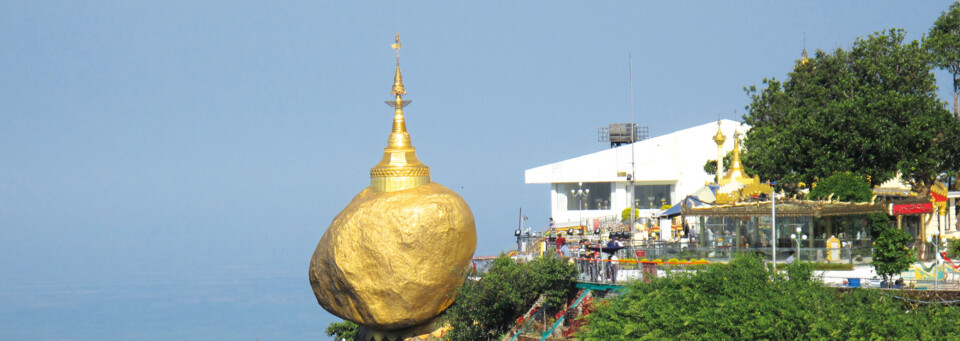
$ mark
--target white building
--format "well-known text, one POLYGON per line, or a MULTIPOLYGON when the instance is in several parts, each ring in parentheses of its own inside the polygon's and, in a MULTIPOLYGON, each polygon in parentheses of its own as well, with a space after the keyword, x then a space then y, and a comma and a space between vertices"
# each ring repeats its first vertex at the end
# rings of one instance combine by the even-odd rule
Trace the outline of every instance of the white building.
MULTIPOLYGON (((617 216, 630 205, 631 197, 635 202, 641 217, 647 217, 660 212, 662 205, 673 205, 714 179, 703 171, 706 160, 714 160, 733 148, 734 138, 725 139, 721 152, 712 138, 718 129, 718 122, 711 122, 664 135, 533 168, 525 170, 525 183, 530 184, 550 184, 550 196, 551 214, 558 226, 572 226, 591 218, 617 216), (627 177, 632 174, 634 190, 629 189, 631 182, 627 177), (577 196, 578 190, 586 195, 577 196)), ((747 125, 731 120, 720 120, 720 130, 727 136, 734 136, 736 131, 743 133, 750 129, 747 125)))

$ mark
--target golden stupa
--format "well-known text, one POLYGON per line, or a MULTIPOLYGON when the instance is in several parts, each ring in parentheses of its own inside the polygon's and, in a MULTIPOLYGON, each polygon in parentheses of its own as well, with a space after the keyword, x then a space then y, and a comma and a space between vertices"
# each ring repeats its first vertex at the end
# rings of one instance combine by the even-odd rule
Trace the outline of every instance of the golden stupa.
POLYGON ((736 132, 734 135, 734 148, 732 152, 732 157, 730 167, 727 171, 724 176, 719 179, 718 184, 722 186, 732 183, 744 185, 748 185, 760 181, 750 177, 744 169, 741 160, 740 133, 736 132))
POLYGON ((396 98, 386 102, 394 108, 393 126, 381 161, 370 170, 371 185, 362 191, 335 217, 318 244, 310 264, 309 278, 319 305, 333 314, 362 325, 365 339, 400 339, 437 332, 436 317, 453 302, 456 288, 462 283, 476 246, 476 232, 474 218, 466 202, 455 192, 430 180, 430 168, 418 160, 406 129, 403 109, 410 101, 401 99, 405 93, 399 65, 400 40, 398 35, 394 47, 397 51, 397 63, 392 94, 396 98))
MULTIPOLYGON (((735 203, 744 198, 763 193, 771 193, 773 189, 769 184, 762 183, 757 175, 750 177, 744 169, 741 159, 741 155, 740 132, 735 132, 734 137, 734 145, 730 167, 724 176, 718 179, 718 183, 719 187, 716 192, 716 204, 726 204, 735 203)), ((718 134, 714 138, 720 146, 718 135, 722 138, 722 134, 718 130, 718 134)), ((718 169, 721 164, 718 161, 718 169)))

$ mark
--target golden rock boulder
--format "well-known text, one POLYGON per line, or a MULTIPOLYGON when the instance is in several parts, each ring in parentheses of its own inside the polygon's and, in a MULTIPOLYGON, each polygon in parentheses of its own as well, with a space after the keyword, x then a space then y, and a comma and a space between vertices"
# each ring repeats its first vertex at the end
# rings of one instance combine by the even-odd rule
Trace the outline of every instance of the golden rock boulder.
POLYGON ((439 184, 431 183, 422 186, 389 192, 377 192, 368 187, 362 191, 334 219, 317 246, 309 268, 310 281, 319 303, 326 310, 340 317, 376 330, 395 330, 425 323, 440 313, 453 302, 456 289, 464 279, 463 273, 469 265, 477 242, 474 218, 466 202, 456 193, 439 184))
POLYGON ((396 98, 386 103, 394 108, 393 124, 381 161, 370 170, 370 186, 357 195, 335 218, 322 237, 313 255, 309 270, 309 278, 319 304, 328 311, 340 317, 362 325, 361 332, 378 340, 385 336, 391 340, 443 331, 435 318, 454 301, 456 288, 461 284, 476 247, 476 229, 473 215, 465 201, 453 191, 431 181, 429 167, 419 161, 407 130, 403 109, 411 101, 401 99, 406 94, 399 65, 400 40, 397 34, 394 46, 398 53, 392 93, 396 98))

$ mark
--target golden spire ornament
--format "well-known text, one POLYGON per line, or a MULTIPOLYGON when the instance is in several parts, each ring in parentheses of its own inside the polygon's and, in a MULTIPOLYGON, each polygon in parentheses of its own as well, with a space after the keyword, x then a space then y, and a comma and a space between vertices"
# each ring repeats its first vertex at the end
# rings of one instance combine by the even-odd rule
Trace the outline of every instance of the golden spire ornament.
POLYGON ((416 155, 406 128, 403 110, 411 101, 401 99, 406 92, 403 84, 399 61, 400 40, 397 34, 395 43, 390 46, 397 51, 397 61, 393 87, 391 93, 396 98, 392 101, 385 102, 394 108, 394 114, 393 127, 388 139, 388 143, 381 161, 370 170, 371 187, 374 192, 391 192, 425 185, 430 183, 430 174, 429 167, 419 161, 416 155))
POLYGON ((463 273, 469 265, 477 242, 475 223, 470 207, 457 193, 430 180, 430 169, 417 159, 406 127, 403 109, 410 101, 402 98, 406 93, 402 80, 399 64, 400 39, 397 34, 393 47, 398 55, 392 92, 394 99, 386 103, 394 108, 393 124, 381 161, 370 169, 370 186, 361 191, 332 221, 317 246, 310 263, 309 279, 318 303, 332 314, 361 325, 356 340, 393 340, 430 335, 438 339, 443 330, 437 316, 453 302, 457 287, 463 283, 463 273))
POLYGON ((391 44, 391 48, 393 48, 396 52, 396 68, 394 84, 392 89, 391 94, 396 95, 399 103, 400 96, 406 94, 404 87, 402 83, 402 78, 399 65, 399 53, 401 46, 399 37, 399 33, 396 33, 395 44, 391 44))

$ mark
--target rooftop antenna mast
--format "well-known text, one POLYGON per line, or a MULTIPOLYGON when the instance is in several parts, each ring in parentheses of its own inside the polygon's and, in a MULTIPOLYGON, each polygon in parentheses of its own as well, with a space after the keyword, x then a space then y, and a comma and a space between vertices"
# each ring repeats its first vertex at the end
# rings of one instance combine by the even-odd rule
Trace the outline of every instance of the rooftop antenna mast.
POLYGON ((634 106, 634 95, 632 77, 632 55, 628 55, 629 84, 630 96, 631 123, 630 130, 632 143, 631 144, 631 171, 628 177, 630 188, 628 200, 630 201, 630 214, 629 231, 632 232, 635 226, 636 217, 635 198, 635 186, 633 186, 635 175, 635 149, 634 151, 636 140, 636 124, 634 106))

